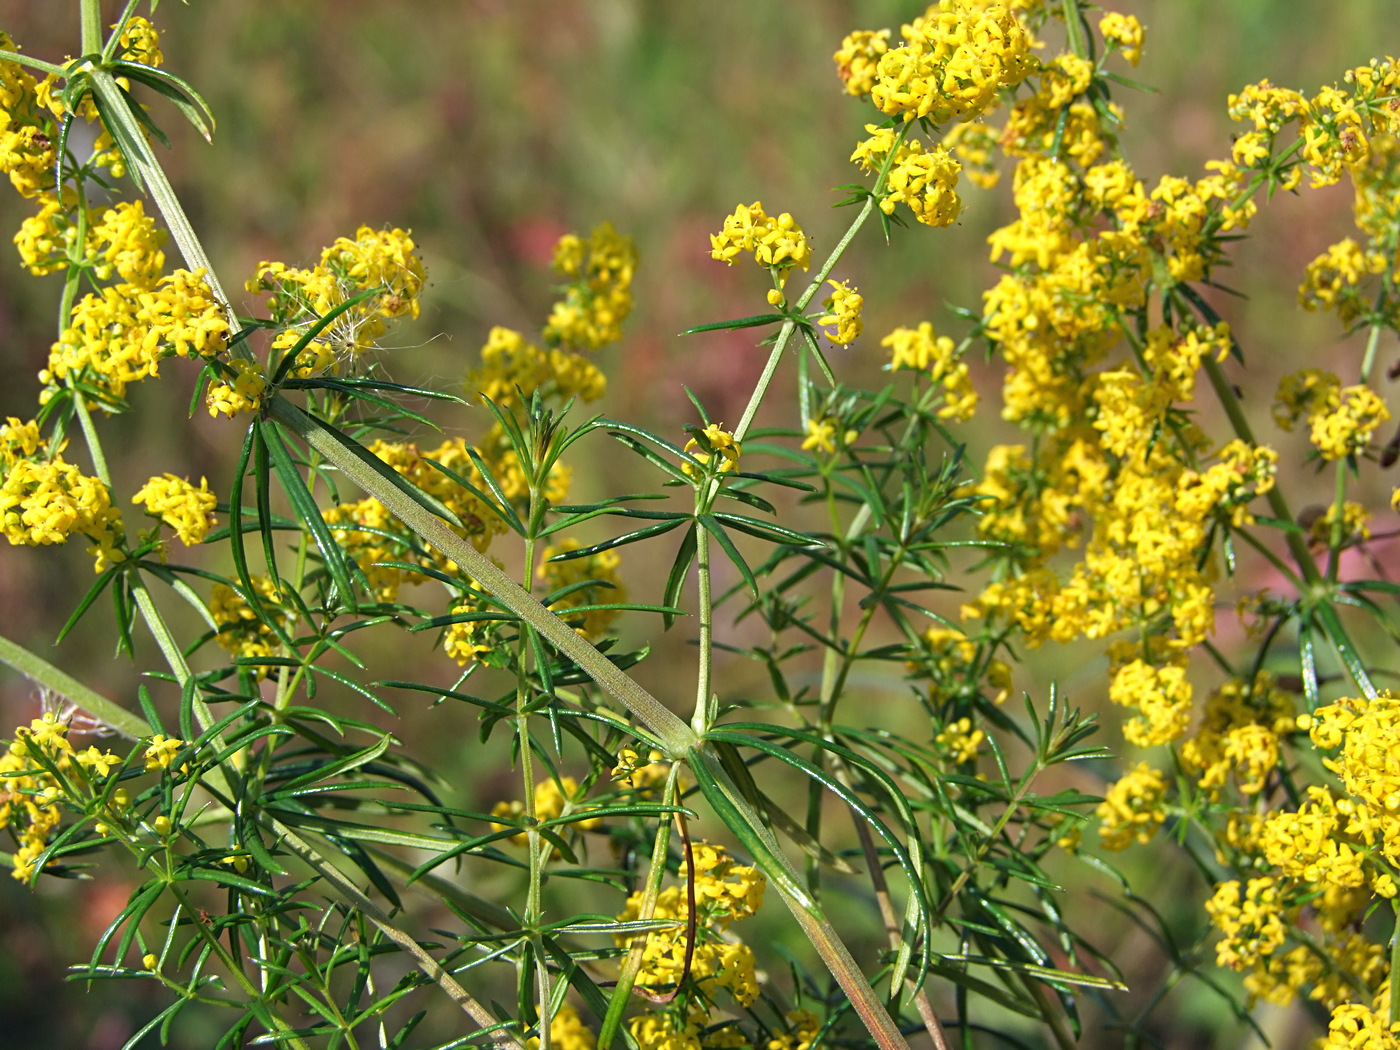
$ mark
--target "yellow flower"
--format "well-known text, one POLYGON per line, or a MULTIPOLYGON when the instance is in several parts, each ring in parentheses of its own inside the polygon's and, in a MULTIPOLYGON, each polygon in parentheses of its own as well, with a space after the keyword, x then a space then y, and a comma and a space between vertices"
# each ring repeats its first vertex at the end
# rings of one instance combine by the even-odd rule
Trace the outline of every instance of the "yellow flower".
POLYGON ((790 270, 797 267, 808 269, 811 259, 811 247, 801 228, 788 212, 773 219, 764 212, 761 202, 755 202, 751 205, 740 205, 725 220, 721 232, 711 235, 712 257, 731 266, 740 253, 751 253, 759 264, 777 271, 780 283, 784 283, 790 270))
POLYGON ((843 39, 840 49, 833 55, 838 75, 844 83, 846 92, 852 96, 861 97, 868 95, 875 82, 879 58, 889 49, 890 29, 876 31, 856 31, 849 34, 843 39))
POLYGON ((1106 44, 1114 45, 1120 50, 1131 65, 1135 66, 1139 64, 1144 38, 1144 30, 1136 16, 1107 11, 1099 21, 1099 30, 1106 44))
POLYGON ((870 98, 881 112, 907 121, 923 117, 936 124, 969 119, 991 107, 1000 89, 1014 87, 1034 70, 1037 62, 1031 52, 1033 40, 1013 14, 1002 5, 986 6, 976 0, 943 0, 901 30, 905 43, 880 55, 870 98))
POLYGON ((1142 844, 1150 840, 1165 819, 1163 800, 1166 789, 1166 781, 1161 771, 1154 769, 1144 761, 1110 786, 1096 812, 1101 821, 1100 838, 1105 849, 1120 850, 1135 842, 1142 844))
MULTIPOLYGON (((557 781, 548 779, 538 782, 534 794, 534 815, 537 822, 545 822, 558 819, 574 811, 583 800, 577 781, 573 777, 563 776, 557 781)), ((497 802, 493 807, 492 816, 509 818, 518 822, 524 813, 524 805, 517 800, 497 802)), ((596 829, 601 823, 600 818, 592 817, 571 822, 568 826, 581 831, 596 829)), ((511 837, 510 841, 517 845, 524 845, 529 841, 525 831, 511 837)), ((500 823, 492 823, 493 831, 503 831, 508 826, 500 823)))
POLYGON ((815 450, 822 453, 831 454, 836 451, 836 421, 830 418, 824 417, 820 419, 809 419, 805 421, 807 434, 800 447, 805 450, 815 450))
POLYGON ((824 305, 828 312, 817 319, 818 324, 828 326, 826 334, 831 341, 840 345, 849 345, 864 331, 861 316, 863 298, 848 283, 829 280, 828 284, 833 288, 832 295, 825 300, 824 305))
POLYGON ((187 744, 184 740, 177 738, 168 738, 161 734, 156 734, 152 738, 145 752, 145 767, 147 771, 165 770, 170 768, 176 756, 187 744))
POLYGON ((964 420, 971 417, 977 405, 978 396, 972 386, 968 366, 958 357, 951 338, 936 335, 931 322, 922 322, 917 329, 897 328, 881 341, 881 346, 889 348, 891 356, 890 369, 895 370, 908 369, 926 372, 933 383, 942 385, 944 403, 938 414, 942 417, 964 420))
MULTIPOLYGON (((703 429, 703 434, 710 451, 699 451, 701 442, 696 438, 691 438, 683 449, 703 466, 709 465, 712 454, 717 454, 720 458, 717 472, 722 473, 737 469, 742 450, 741 443, 734 441, 732 433, 723 430, 716 424, 709 424, 703 429)), ((695 467, 686 461, 681 466, 682 471, 692 477, 698 476, 695 467)))
POLYGON ((160 477, 152 477, 132 498, 133 503, 145 503, 149 513, 160 518, 164 523, 176 531, 176 535, 185 546, 200 544, 214 523, 213 511, 217 503, 216 497, 208 488, 207 480, 202 477, 200 486, 196 488, 187 480, 168 473, 160 477))
POLYGON ((234 358, 227 363, 233 374, 232 380, 210 383, 205 400, 211 416, 216 416, 221 412, 229 419, 236 414, 257 412, 260 408, 267 385, 267 380, 255 364, 240 358, 234 358))

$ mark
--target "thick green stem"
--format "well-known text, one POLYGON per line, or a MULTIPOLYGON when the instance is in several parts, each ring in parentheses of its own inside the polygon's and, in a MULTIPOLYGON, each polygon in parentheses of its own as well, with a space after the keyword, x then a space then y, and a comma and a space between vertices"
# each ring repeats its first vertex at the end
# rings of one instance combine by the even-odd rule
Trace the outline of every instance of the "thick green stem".
POLYGON ((81 53, 85 55, 93 55, 101 51, 103 41, 101 11, 101 0, 81 0, 80 13, 80 39, 81 53))
POLYGON ((691 728, 702 737, 713 724, 715 712, 711 697, 711 675, 713 651, 713 601, 710 562, 711 551, 708 531, 697 521, 693 526, 696 537, 698 632, 697 681, 691 728))

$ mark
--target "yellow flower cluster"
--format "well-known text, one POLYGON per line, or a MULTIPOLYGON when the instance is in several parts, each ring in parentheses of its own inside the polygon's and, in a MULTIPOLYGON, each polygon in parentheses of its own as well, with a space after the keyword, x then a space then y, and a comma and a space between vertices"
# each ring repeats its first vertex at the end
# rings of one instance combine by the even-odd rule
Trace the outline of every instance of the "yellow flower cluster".
POLYGON ((1124 724, 1124 736, 1130 742, 1140 747, 1148 747, 1172 742, 1185 733, 1192 715, 1192 688, 1186 677, 1186 659, 1179 654, 1165 662, 1153 664, 1138 657, 1118 666, 1112 677, 1109 696, 1113 703, 1137 709, 1140 714, 1124 724))
POLYGON ((938 413, 943 418, 966 420, 974 414, 979 398, 972 385, 968 366, 961 358, 949 337, 936 335, 931 322, 922 322, 914 329, 899 327, 881 340, 881 346, 889 349, 891 371, 910 370, 926 374, 931 383, 942 387, 943 404, 938 413))
POLYGON ((828 284, 832 287, 832 294, 823 302, 827 312, 816 320, 819 325, 827 326, 826 336, 833 342, 840 345, 849 345, 859 337, 863 330, 861 315, 864 300, 848 283, 829 280, 828 284))
POLYGON ((1145 36, 1143 27, 1135 16, 1109 11, 1102 16, 1099 23, 1100 33, 1106 44, 1117 47, 1122 53, 1127 61, 1134 66, 1138 65, 1145 36))
MULTIPOLYGON (((79 785, 88 786, 111 775, 122 764, 118 755, 89 746, 85 751, 76 751, 68 739, 69 725, 50 712, 16 729, 14 739, 0 759, 0 830, 7 830, 16 844, 13 856, 12 877, 23 882, 33 877, 40 859, 61 823, 65 797, 79 785)), ((127 802, 126 791, 117 790, 108 805, 123 809, 127 802)))
POLYGON ((1135 842, 1140 844, 1148 842, 1167 817, 1163 804, 1166 791, 1165 775, 1143 762, 1138 765, 1109 787, 1095 813, 1100 819, 1100 838, 1104 849, 1121 850, 1135 842))
POLYGON ((617 609, 587 608, 580 614, 569 611, 600 604, 625 603, 626 593, 617 572, 621 559, 615 550, 606 550, 582 557, 554 560, 558 556, 579 549, 581 545, 576 540, 566 539, 546 548, 537 575, 551 594, 568 591, 549 603, 549 607, 582 636, 592 640, 600 638, 618 614, 617 609))
POLYGON ((920 637, 926 647, 923 661, 910 661, 907 665, 910 673, 931 679, 929 701, 935 705, 972 691, 984 680, 993 703, 1002 704, 1009 695, 1011 684, 1011 671, 1008 664, 997 658, 986 659, 983 647, 959 629, 935 626, 927 629, 920 637))
POLYGON ((230 336, 227 319, 201 272, 178 270, 147 287, 126 283, 108 285, 83 297, 74 307, 69 324, 51 350, 47 368, 38 375, 47 388, 40 396, 45 404, 59 385, 74 379, 95 385, 115 399, 123 398, 128 383, 158 375, 160 362, 170 356, 211 358, 224 349, 230 336))
POLYGON ((267 379, 255 363, 241 358, 235 358, 222 365, 226 376, 224 380, 210 383, 206 393, 206 404, 211 417, 221 413, 229 419, 238 414, 252 414, 261 408, 267 385, 267 379))
MULTIPOLYGON (((565 776, 558 779, 546 779, 536 785, 534 793, 534 817, 537 822, 545 822, 558 819, 576 811, 583 798, 576 779, 565 776)), ((493 807, 491 816, 507 818, 518 824, 525 813, 524 804, 517 800, 497 802, 493 807)), ((587 817, 570 823, 569 827, 582 831, 593 830, 600 826, 601 818, 587 817)), ((528 841, 527 833, 522 832, 509 838, 512 843, 524 846, 528 841)), ((490 827, 497 832, 506 830, 508 825, 494 822, 490 827)))
POLYGON ((934 747, 955 765, 974 761, 977 757, 980 745, 985 737, 985 732, 979 728, 974 728, 970 718, 962 717, 944 727, 934 738, 934 747))
POLYGON ((12 417, 0 428, 0 528, 11 545, 28 546, 63 544, 73 535, 84 535, 95 544, 88 550, 95 555, 98 572, 124 557, 118 547, 120 536, 120 510, 112 506, 109 491, 100 479, 88 476, 62 458, 60 449, 52 449, 40 436, 37 424, 12 417))
MULTIPOLYGON (((1333 1031, 1359 1031, 1387 986, 1386 948, 1369 940, 1361 924, 1378 901, 1397 895, 1395 872, 1400 852, 1400 699, 1384 694, 1370 701, 1345 699, 1295 718, 1318 751, 1333 753, 1322 764, 1339 778, 1340 793, 1318 785, 1307 786, 1297 806, 1236 816, 1227 825, 1221 845, 1235 856, 1236 866, 1259 872, 1243 886, 1237 881, 1223 883, 1206 909, 1224 937, 1216 949, 1219 963, 1244 972, 1249 993, 1285 1006, 1301 993, 1333 1010, 1333 1031)), ((1290 732, 1289 700, 1263 675, 1251 691, 1233 682, 1211 700, 1201 732, 1182 749, 1183 768, 1200 776, 1202 786, 1215 795, 1232 773, 1243 795, 1257 794, 1279 762, 1279 740, 1290 732)))
POLYGON ((783 213, 775 218, 767 215, 759 201, 749 205, 740 205, 725 219, 721 232, 711 235, 712 257, 731 266, 740 253, 751 253, 759 264, 775 271, 780 283, 785 283, 790 270, 797 267, 808 269, 811 259, 811 246, 801 228, 789 213, 783 213))
POLYGON ((621 325, 632 309, 631 285, 637 262, 634 240, 618 234, 611 224, 604 223, 593 230, 587 242, 573 234, 564 235, 556 245, 553 264, 555 271, 568 279, 563 298, 554 305, 543 332, 544 341, 552 347, 560 346, 593 351, 622 338, 621 325))
MULTIPOLYGON (((404 580, 418 582, 422 577, 379 563, 393 561, 425 564, 449 573, 457 572, 457 565, 433 549, 423 555, 410 531, 376 498, 366 497, 360 500, 345 502, 324 511, 322 516, 341 546, 365 575, 371 590, 381 601, 394 601, 404 580)), ((505 524, 466 488, 457 484, 428 460, 436 462, 479 486, 482 480, 462 438, 453 438, 430 450, 421 452, 416 444, 375 441, 367 449, 424 492, 441 502, 456 515, 462 525, 448 527, 484 552, 494 536, 505 530, 505 524)))
MULTIPOLYGON (((678 875, 683 883, 692 879, 697 911, 694 946, 687 975, 686 966, 689 910, 688 891, 684 886, 670 886, 660 892, 652 919, 673 921, 674 926, 647 934, 643 948, 643 963, 636 984, 664 993, 679 988, 689 979, 700 989, 698 1010, 679 1020, 666 1014, 646 1013, 634 1018, 630 1027, 640 1042, 645 1031, 653 1040, 662 1028, 675 1032, 696 1034, 718 989, 727 988, 738 1004, 747 1008, 759 994, 752 949, 724 934, 732 922, 754 915, 762 905, 766 880, 756 868, 737 864, 722 847, 700 842, 693 845, 694 873, 683 863, 678 875)), ((632 922, 642 918, 643 893, 639 891, 629 898, 619 920, 632 922)), ((621 935, 618 943, 624 947, 631 938, 621 935)))
POLYGON ((481 351, 481 365, 467 374, 467 387, 477 397, 488 399, 500 406, 518 407, 536 391, 563 401, 575 398, 587 402, 597 400, 606 390, 606 379, 601 370, 583 355, 558 348, 541 349, 530 343, 517 331, 498 326, 492 328, 481 351))
MULTIPOLYGON (((585 1025, 572 1005, 566 1002, 553 1015, 550 1025, 550 1045, 558 1050, 593 1050, 596 1045, 596 1038, 593 1032, 585 1025)), ((539 1037, 532 1037, 526 1041, 526 1050, 537 1050, 540 1044, 539 1037)))
MULTIPOLYGON (((357 297, 366 296, 334 320, 323 336, 338 359, 353 359, 374 349, 392 320, 419 315, 419 297, 425 281, 424 269, 409 231, 400 229, 380 230, 361 225, 354 238, 341 237, 322 251, 319 264, 307 269, 289 267, 280 262, 261 262, 246 285, 249 292, 264 294, 273 321, 299 334, 336 308, 357 297)), ((311 350, 318 357, 325 349, 311 350)), ((282 345, 288 346, 296 341, 295 337, 282 345)))
POLYGON ((183 545, 192 546, 201 543, 215 522, 213 512, 218 500, 208 488, 207 480, 202 478, 200 486, 196 488, 186 479, 168 473, 160 477, 153 477, 131 498, 134 504, 145 504, 149 513, 174 530, 183 545))
POLYGON ((1366 278, 1383 273, 1386 267, 1386 256, 1380 251, 1364 248, 1351 237, 1330 246, 1307 266, 1304 279, 1298 290, 1299 303, 1308 311, 1333 310, 1344 324, 1349 326, 1357 322, 1371 309, 1370 299, 1375 296, 1363 294, 1361 285, 1366 278))
MULTIPOLYGON (((216 583, 212 589, 208 609, 218 629, 216 639, 220 646, 236 658, 258 660, 281 654, 281 643, 270 625, 262 621, 241 592, 228 585, 216 583)), ((280 617, 280 599, 277 588, 270 577, 255 575, 251 580, 261 607, 280 617)), ((254 667, 257 678, 266 678, 270 670, 265 666, 254 667)))
POLYGON ((833 58, 837 66, 837 74, 844 83, 846 92, 852 96, 861 97, 868 96, 876 81, 879 60, 889 49, 891 31, 886 29, 877 31, 856 31, 847 35, 833 58))
POLYGON ((948 226, 956 221, 962 210, 962 203, 956 189, 962 166, 943 144, 926 151, 921 140, 904 137, 896 129, 869 124, 865 129, 872 136, 858 144, 850 159, 868 171, 880 169, 893 150, 884 193, 880 199, 880 209, 891 215, 899 203, 907 204, 919 222, 936 227, 948 226))
POLYGON ((1034 40, 1012 11, 1002 5, 987 5, 976 0, 941 0, 900 30, 904 43, 880 53, 869 93, 879 111, 908 121, 921 117, 935 124, 971 119, 993 105, 1000 90, 1016 86, 1035 70, 1037 63, 1031 51, 1034 40))
MULTIPOLYGON (((6 61, 0 83, 0 171, 8 174, 15 189, 24 197, 33 198, 52 189, 56 159, 57 115, 40 101, 37 82, 24 68, 6 61)), ((0 32, 0 50, 14 52, 19 49, 8 34, 0 32)))
POLYGON ((1272 674, 1261 671, 1252 685, 1240 680, 1227 681, 1207 699, 1201 723, 1194 735, 1183 743, 1180 750, 1181 765, 1186 772, 1196 777, 1199 787, 1211 796, 1217 796, 1232 776, 1242 796, 1257 796, 1269 785, 1269 779, 1279 766, 1282 739, 1293 730, 1294 710, 1290 697, 1277 688, 1272 674))
MULTIPOLYGON (((495 649, 495 629, 499 621, 484 617, 463 620, 448 625, 444 633, 443 646, 445 653, 462 667, 495 649)), ((456 603, 451 609, 451 615, 483 614, 488 608, 480 601, 469 599, 456 603)), ((374 567, 376 573, 386 574, 396 571, 384 567, 374 567)), ((380 581, 386 576, 377 576, 380 581)))
POLYGON ((1359 384, 1343 387, 1335 374, 1319 369, 1306 369, 1285 376, 1281 380, 1274 408, 1275 421, 1283 428, 1290 431, 1300 417, 1306 416, 1310 427, 1310 441, 1327 461, 1362 454, 1369 449, 1375 431, 1392 417, 1383 400, 1367 385, 1359 384))
POLYGON ((1243 891, 1240 882, 1232 880, 1221 883, 1204 907, 1213 924, 1224 936, 1217 946, 1217 964, 1239 970, 1249 970, 1283 944, 1291 917, 1286 914, 1276 881, 1269 876, 1249 880, 1243 891))
POLYGON ((618 752, 617 763, 610 773, 613 779, 619 786, 634 792, 638 799, 649 799, 655 796, 657 788, 668 778, 671 763, 665 761, 663 753, 655 749, 649 750, 647 762, 643 763, 637 752, 631 748, 623 748, 618 752))

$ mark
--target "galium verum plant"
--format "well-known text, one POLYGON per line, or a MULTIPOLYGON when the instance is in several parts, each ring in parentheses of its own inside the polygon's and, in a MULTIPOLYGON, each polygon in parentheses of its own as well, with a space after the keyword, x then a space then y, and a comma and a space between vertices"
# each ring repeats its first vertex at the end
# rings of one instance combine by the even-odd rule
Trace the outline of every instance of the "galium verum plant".
POLYGON ((578 412, 607 388, 596 352, 622 339, 638 255, 609 224, 556 245, 559 296, 536 335, 495 327, 457 394, 390 382, 378 358, 392 324, 417 314, 427 275, 410 232, 366 226, 324 248, 314 266, 262 262, 247 281, 245 306, 227 295, 159 165, 159 108, 170 102, 207 135, 213 120, 193 87, 164 70, 157 32, 132 2, 106 31, 95 0, 80 0, 83 57, 51 64, 2 41, 0 166, 37 209, 14 240, 27 270, 61 277, 60 331, 40 376, 36 412, 0 426, 0 525, 12 545, 88 544, 97 577, 62 633, 110 599, 121 653, 149 634, 164 661, 130 703, 114 703, 8 639, 0 657, 59 698, 0 757, 12 873, 26 883, 87 875, 99 852, 123 856, 142 881, 75 975, 159 981, 170 1003, 129 1045, 193 1009, 226 1010, 223 1044, 685 1048, 978 1043, 983 1031, 1070 1047, 1081 1036, 1083 1000, 1139 1039, 1162 995, 1131 1015, 1113 961, 1098 951, 1059 886, 1077 865, 1108 875, 1147 924, 1151 906, 1102 854, 1152 843, 1186 853, 1200 877, 1201 944, 1173 945, 1163 988, 1192 972, 1226 995, 1198 955, 1214 930, 1218 965, 1244 973, 1244 1003, 1314 1001, 1327 1047, 1397 1045, 1395 714, 1368 646, 1397 636, 1391 582, 1362 574, 1373 513, 1350 497, 1367 472, 1394 459, 1378 360, 1396 323, 1398 77, 1391 59, 1358 68, 1312 98, 1261 82, 1228 100, 1245 129, 1201 177, 1140 178, 1125 155, 1126 110, 1111 96, 1145 44, 1137 19, 1068 0, 941 0, 901 29, 850 33, 834 57, 850 105, 870 106, 846 230, 824 260, 794 215, 740 203, 710 239, 714 261, 767 272, 762 312, 689 330, 764 329, 767 355, 742 416, 728 427, 695 398, 696 420, 675 434, 578 412), (1243 369, 1247 350, 1212 304, 1215 275, 1262 202, 1346 179, 1354 184, 1357 231, 1308 265, 1298 297, 1366 338, 1350 375, 1306 369, 1283 380, 1265 443, 1227 369, 1243 369), (1007 168, 1017 215, 988 239, 1000 276, 956 337, 917 317, 877 341, 891 381, 871 391, 840 382, 824 346, 862 346, 864 295, 835 269, 865 225, 949 227, 1007 168), (119 434, 131 383, 181 384, 180 403, 220 418, 238 455, 214 483, 160 471, 123 499, 102 440, 119 434), (381 723, 396 697, 430 697, 456 728, 474 715, 483 751, 504 736, 520 790, 479 813, 381 723), (1127 708, 1125 772, 1101 790, 1083 765, 1094 724, 1040 683, 1020 714, 1008 702, 1026 648, 1090 645, 1111 702, 1127 708), (694 631, 693 706, 684 719, 627 673, 648 654, 619 641, 619 624, 694 631), (1001 374, 1001 418, 1024 436, 992 448, 974 475, 957 432, 980 408, 977 374, 1001 374), (633 454, 646 491, 572 503, 573 465, 620 447, 633 454), (1331 481, 1327 506, 1308 521, 1290 509, 1290 454, 1331 481), (432 671, 371 676, 361 647, 390 633, 432 671), (811 946, 778 956, 753 933, 778 896, 811 946), (666 579, 622 582, 626 548, 668 543, 666 579), (468 404, 487 425, 473 440, 444 433, 421 403, 468 404), (1216 612, 1233 597, 1251 632, 1246 646, 1216 642, 1216 612), (744 659, 761 666, 767 690, 738 694, 725 672, 744 659), (131 743, 83 746, 76 712, 131 743), (194 624, 173 620, 153 589, 191 607, 194 624), (78 121, 98 128, 88 156, 72 149, 78 121), (424 929, 419 896, 452 916, 424 929), (953 568, 977 585, 951 602, 953 568), (836 929, 834 903, 864 917, 836 929))

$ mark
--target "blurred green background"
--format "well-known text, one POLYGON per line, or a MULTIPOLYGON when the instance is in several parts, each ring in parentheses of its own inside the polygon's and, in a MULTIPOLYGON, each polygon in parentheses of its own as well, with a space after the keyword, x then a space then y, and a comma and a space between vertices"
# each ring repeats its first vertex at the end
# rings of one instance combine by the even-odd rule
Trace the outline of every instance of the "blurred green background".
MULTIPOLYGON (((708 236, 740 200, 795 214, 822 255, 845 228, 833 187, 859 179, 846 158, 874 110, 841 94, 830 56, 848 30, 897 26, 925 5, 893 0, 715 0, 689 3, 652 0, 194 0, 188 6, 167 1, 156 14, 168 67, 201 89, 220 122, 211 146, 159 105, 153 111, 173 140, 168 169, 230 290, 263 258, 302 264, 360 224, 412 228, 430 272, 421 321, 398 331, 384 365, 396 380, 456 387, 492 325, 538 330, 552 297, 547 264, 555 238, 608 220, 637 240, 641 256, 628 337, 603 357, 613 385, 596 409, 680 436, 680 423, 694 420, 682 386, 695 391, 718 421, 735 422, 762 361, 747 333, 678 337, 684 327, 761 310, 764 280, 753 266, 726 268, 708 259, 708 236)), ((1168 171, 1194 177, 1205 160, 1229 154, 1225 95, 1261 77, 1309 93, 1371 57, 1394 5, 1376 0, 1123 0, 1116 8, 1139 16, 1149 31, 1144 63, 1130 75, 1157 90, 1117 95, 1128 112, 1127 153, 1144 180, 1168 171)), ((62 972, 126 898, 120 881, 49 886, 36 896, 0 878, 0 1046, 118 1048, 154 1006, 145 982, 87 990, 63 983, 62 972)), ((1346 189, 1278 200, 1261 217, 1224 279, 1249 298, 1217 300, 1250 356, 1245 403, 1264 420, 1278 374, 1344 352, 1330 321, 1298 310, 1294 291, 1306 262, 1351 229, 1346 189)), ((866 295, 866 337, 833 358, 844 379, 877 379, 881 334, 923 320, 959 335, 947 303, 976 306, 996 273, 985 260, 985 235, 1010 216, 1007 183, 990 193, 966 188, 967 211, 955 229, 898 231, 889 248, 869 229, 837 269, 866 295)), ((114 697, 130 701, 138 679, 131 663, 114 659, 100 619, 56 650, 49 645, 92 575, 82 551, 0 548, 0 629, 114 697)), ((223 490, 238 437, 237 424, 170 411, 185 400, 192 373, 172 366, 163 380, 133 390, 136 410, 106 427, 127 495, 154 472, 204 475, 223 490)), ((54 327, 59 280, 28 277, 12 255, 0 264, 0 412, 28 419, 54 327)), ((1087 898, 1075 901, 1135 987, 1118 1005, 1128 1016, 1155 992, 1164 961, 1150 937, 1087 898)), ((1153 1016, 1165 1046, 1235 1047, 1252 1039, 1189 981, 1153 1016)), ((77 2, 0 0, 0 24, 31 54, 55 60, 77 48, 77 2)), ((1049 650, 1034 655, 1016 682, 1040 700, 1052 676, 1084 707, 1102 706, 1104 664, 1049 650)), ((468 712, 425 712, 412 700, 394 729, 432 758, 467 769, 468 712)), ((1202 924, 1194 874, 1129 854, 1124 868, 1154 875, 1172 927, 1189 940, 1202 924)), ((37 701, 27 684, 0 674, 0 723, 32 717, 37 701)), ((595 464, 578 464, 577 499, 630 487, 595 464)), ((490 775, 464 786, 463 805, 486 805, 511 793, 509 777, 490 775)), ((1007 435, 989 408, 966 434, 973 456, 1007 435)), ((31 206, 11 193, 0 195, 0 229, 14 230, 31 206)), ((1085 1047, 1122 1045, 1087 1005, 1085 1047)), ((1294 1017, 1263 1014, 1283 1047, 1302 1032, 1294 1017)), ((624 566, 637 598, 654 567, 642 555, 624 566)), ((986 368, 977 377, 987 404, 996 405, 997 376, 986 368)), ((745 668, 720 688, 742 693, 755 678, 745 668)), ((481 425, 466 411, 442 420, 452 428, 481 425)), ((639 674, 650 685, 665 672, 661 662, 639 674)))

